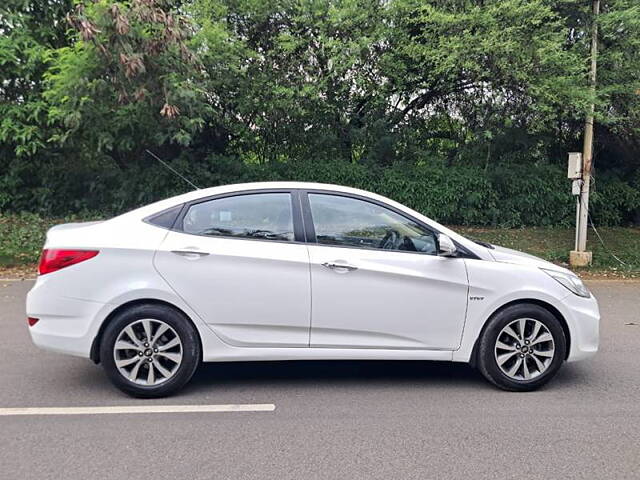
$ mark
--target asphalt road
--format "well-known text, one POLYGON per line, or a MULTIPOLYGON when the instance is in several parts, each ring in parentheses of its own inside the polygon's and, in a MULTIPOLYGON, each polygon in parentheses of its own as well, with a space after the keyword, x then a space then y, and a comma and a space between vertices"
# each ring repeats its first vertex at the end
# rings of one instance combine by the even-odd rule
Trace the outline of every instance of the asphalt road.
POLYGON ((465 478, 570 479, 640 479, 640 283, 591 282, 603 314, 601 350, 596 359, 567 365, 543 391, 523 394, 497 391, 466 365, 422 362, 316 362, 204 365, 184 392, 167 400, 131 400, 112 387, 99 367, 86 360, 40 351, 31 344, 24 317, 24 298, 32 282, 0 282, 0 408, 149 405, 276 404, 276 411, 221 413, 147 413, 96 415, 0 417, 0 479, 279 479, 424 479, 465 478))

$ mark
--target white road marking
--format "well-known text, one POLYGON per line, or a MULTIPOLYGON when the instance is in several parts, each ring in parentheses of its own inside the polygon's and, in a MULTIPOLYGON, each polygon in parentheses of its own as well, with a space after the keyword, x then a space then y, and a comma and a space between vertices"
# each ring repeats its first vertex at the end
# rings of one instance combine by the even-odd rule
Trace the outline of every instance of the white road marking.
POLYGON ((91 407, 35 407, 13 408, 0 408, 0 416, 43 415, 81 415, 114 414, 153 413, 203 413, 226 412, 266 412, 275 410, 275 404, 222 404, 218 405, 158 405, 136 406, 113 406, 91 407))

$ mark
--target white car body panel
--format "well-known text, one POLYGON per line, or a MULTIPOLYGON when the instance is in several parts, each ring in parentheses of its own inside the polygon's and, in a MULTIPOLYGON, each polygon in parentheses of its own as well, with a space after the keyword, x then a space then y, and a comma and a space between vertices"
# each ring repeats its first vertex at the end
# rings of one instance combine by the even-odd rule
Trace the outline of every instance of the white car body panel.
POLYGON ((492 313, 512 301, 536 301, 552 306, 565 320, 570 336, 569 361, 587 358, 597 352, 599 315, 596 299, 577 297, 539 268, 568 271, 538 258, 503 248, 488 249, 389 199, 359 190, 339 186, 290 182, 276 182, 224 186, 194 191, 137 209, 107 221, 54 227, 48 232, 45 248, 95 249, 101 252, 90 260, 39 277, 27 298, 27 315, 41 320, 28 330, 37 346, 68 354, 90 357, 93 343, 109 315, 127 302, 155 300, 168 303, 186 313, 200 334, 204 361, 328 359, 398 359, 470 361, 477 338, 492 313), (449 258, 402 252, 321 246, 313 244, 193 236, 148 224, 144 219, 171 207, 213 195, 259 189, 301 189, 334 191, 362 196, 387 204, 447 235, 478 258, 449 258), (344 260, 357 265, 360 270, 343 274, 321 267, 325 261, 344 260), (210 255, 195 260, 177 256, 170 251, 187 247, 203 248, 210 255), (209 277, 209 267, 223 275, 209 277))
POLYGON ((157 270, 180 297, 194 309, 224 342, 234 346, 291 347, 308 347, 309 343, 311 292, 307 247, 303 244, 200 236, 170 231, 157 252, 154 262, 157 270), (202 256, 181 256, 171 251, 196 250, 207 254, 202 256))
POLYGON ((310 245, 309 250, 313 291, 311 347, 406 349, 433 349, 452 350, 458 347, 465 317, 468 290, 466 269, 463 259, 453 259, 417 253, 310 245), (352 271, 336 271, 322 265, 326 262, 347 263, 358 268, 352 271))

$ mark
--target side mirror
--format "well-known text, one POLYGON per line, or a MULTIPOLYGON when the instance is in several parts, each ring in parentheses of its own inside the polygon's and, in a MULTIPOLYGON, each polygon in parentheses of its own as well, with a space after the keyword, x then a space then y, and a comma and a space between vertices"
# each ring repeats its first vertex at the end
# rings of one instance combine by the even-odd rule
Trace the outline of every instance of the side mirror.
POLYGON ((439 245, 438 254, 439 256, 448 257, 453 257, 457 256, 457 249, 453 241, 450 237, 442 233, 438 235, 438 241, 439 245))

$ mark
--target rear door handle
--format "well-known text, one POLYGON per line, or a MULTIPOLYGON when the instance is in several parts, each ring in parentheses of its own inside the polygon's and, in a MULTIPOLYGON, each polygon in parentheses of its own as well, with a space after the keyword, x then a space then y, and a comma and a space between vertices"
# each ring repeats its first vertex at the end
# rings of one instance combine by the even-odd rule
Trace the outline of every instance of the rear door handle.
POLYGON ((201 251, 193 250, 173 250, 170 252, 184 257, 191 258, 197 258, 209 255, 209 254, 210 253, 201 251))
POLYGON ((358 267, 346 263, 330 262, 326 262, 322 263, 322 266, 334 270, 340 270, 353 271, 358 269, 358 267))

